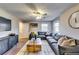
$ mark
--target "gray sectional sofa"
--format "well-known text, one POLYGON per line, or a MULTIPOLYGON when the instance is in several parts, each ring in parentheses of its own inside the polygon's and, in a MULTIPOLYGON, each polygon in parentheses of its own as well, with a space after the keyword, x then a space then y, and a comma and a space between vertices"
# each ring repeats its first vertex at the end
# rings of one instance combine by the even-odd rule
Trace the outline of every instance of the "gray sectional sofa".
POLYGON ((6 52, 10 49, 15 45, 18 43, 18 35, 13 35, 15 36, 8 36, 0 38, 0 55, 4 54, 6 52))

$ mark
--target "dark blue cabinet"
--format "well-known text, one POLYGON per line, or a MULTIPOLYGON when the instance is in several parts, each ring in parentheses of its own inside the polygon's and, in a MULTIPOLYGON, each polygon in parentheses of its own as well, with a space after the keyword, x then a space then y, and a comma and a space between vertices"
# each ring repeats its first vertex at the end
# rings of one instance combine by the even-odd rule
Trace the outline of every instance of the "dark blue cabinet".
POLYGON ((15 45, 17 44, 18 40, 18 35, 14 35, 16 36, 9 36, 1 38, 0 39, 0 55, 3 54, 10 49, 15 45))
POLYGON ((7 37, 5 37, 1 39, 0 42, 0 54, 1 54, 5 53, 8 49, 8 39, 10 38, 7 37))
POLYGON ((9 49, 13 47, 17 42, 18 38, 17 36, 9 36, 9 49))

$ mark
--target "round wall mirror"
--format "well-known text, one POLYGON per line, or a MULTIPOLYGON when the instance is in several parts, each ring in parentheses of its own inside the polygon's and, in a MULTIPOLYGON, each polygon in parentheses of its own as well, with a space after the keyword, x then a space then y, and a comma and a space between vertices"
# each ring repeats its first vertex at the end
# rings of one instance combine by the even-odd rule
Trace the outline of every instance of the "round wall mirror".
POLYGON ((68 21, 69 26, 75 29, 79 29, 79 11, 75 11, 77 12, 72 13, 69 18, 68 21))

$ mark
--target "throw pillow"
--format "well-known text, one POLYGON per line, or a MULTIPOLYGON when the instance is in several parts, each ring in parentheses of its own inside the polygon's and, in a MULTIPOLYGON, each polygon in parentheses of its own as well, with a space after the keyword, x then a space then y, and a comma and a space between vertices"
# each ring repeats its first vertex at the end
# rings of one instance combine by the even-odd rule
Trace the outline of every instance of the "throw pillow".
POLYGON ((75 40, 73 39, 67 39, 69 40, 64 40, 61 45, 61 46, 66 47, 71 47, 76 45, 75 40))
POLYGON ((66 37, 61 37, 58 41, 58 45, 61 45, 64 40, 68 40, 67 39, 66 37))

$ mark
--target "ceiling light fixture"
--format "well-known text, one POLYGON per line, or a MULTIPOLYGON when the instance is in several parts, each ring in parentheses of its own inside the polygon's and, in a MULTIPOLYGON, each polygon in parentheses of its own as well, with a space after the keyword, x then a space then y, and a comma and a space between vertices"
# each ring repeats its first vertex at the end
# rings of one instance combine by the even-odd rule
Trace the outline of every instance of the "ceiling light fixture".
POLYGON ((41 19, 43 17, 39 16, 37 17, 35 18, 37 19, 41 19))
POLYGON ((36 18, 37 19, 42 19, 44 16, 44 19, 46 15, 47 17, 47 13, 39 12, 33 12, 33 14, 36 18))

